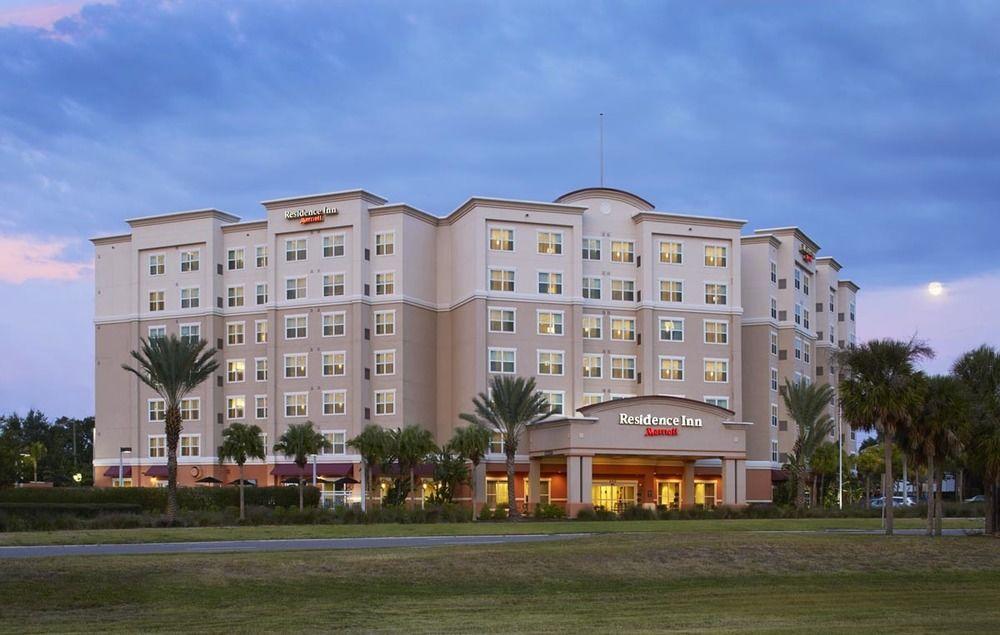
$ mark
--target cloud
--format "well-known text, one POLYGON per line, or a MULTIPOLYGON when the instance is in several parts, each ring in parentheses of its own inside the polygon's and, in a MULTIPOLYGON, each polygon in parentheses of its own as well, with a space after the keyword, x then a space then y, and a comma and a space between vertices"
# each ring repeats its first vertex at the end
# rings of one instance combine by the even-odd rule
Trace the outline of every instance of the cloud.
POLYGON ((20 284, 30 280, 70 281, 81 279, 93 271, 93 264, 85 262, 74 262, 63 259, 64 252, 76 241, 69 239, 6 235, 0 234, 0 282, 20 284))
POLYGON ((56 22, 64 18, 78 13, 85 3, 83 0, 52 3, 44 2, 22 2, 18 5, 0 10, 0 26, 9 25, 27 26, 50 30, 56 22))

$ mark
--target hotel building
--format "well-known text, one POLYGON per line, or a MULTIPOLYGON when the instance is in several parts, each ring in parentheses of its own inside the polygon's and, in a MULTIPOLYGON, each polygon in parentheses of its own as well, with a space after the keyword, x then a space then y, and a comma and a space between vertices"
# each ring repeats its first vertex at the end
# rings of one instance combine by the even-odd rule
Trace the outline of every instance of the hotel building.
MULTIPOLYGON (((553 203, 474 197, 443 218, 358 190, 264 201, 264 220, 245 222, 226 212, 208 209, 131 219, 127 234, 96 238, 96 386, 95 483, 153 486, 165 478, 164 404, 122 366, 142 338, 170 334, 206 340, 218 349, 219 372, 182 403, 183 431, 178 452, 180 482, 189 486, 209 476, 228 482, 236 478, 235 466, 220 465, 215 454, 226 426, 235 421, 259 425, 266 434, 267 460, 246 466, 249 479, 272 485, 299 474, 296 467, 269 449, 289 424, 310 420, 330 440, 331 450, 315 459, 316 474, 325 480, 347 475, 360 479, 360 458, 346 443, 366 425, 422 425, 444 444, 494 374, 533 376, 557 414, 529 428, 519 450, 516 488, 519 504, 558 503, 572 513, 594 504, 615 510, 627 504, 708 505, 768 501, 795 434, 777 392, 784 378, 831 382, 830 352, 853 341, 856 285, 839 277, 840 263, 817 256, 818 246, 796 227, 744 233, 745 221, 661 212, 639 196, 608 188, 590 188, 565 194, 553 203)), ((502 447, 497 441, 475 477, 480 504, 507 503, 502 447)), ((357 499, 359 491, 321 483, 330 500, 357 499)))

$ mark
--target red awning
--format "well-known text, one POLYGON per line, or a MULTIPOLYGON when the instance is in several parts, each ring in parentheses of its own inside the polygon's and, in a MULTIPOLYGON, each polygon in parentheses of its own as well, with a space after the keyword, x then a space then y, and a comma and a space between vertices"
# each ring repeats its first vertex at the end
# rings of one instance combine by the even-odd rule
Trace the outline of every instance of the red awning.
POLYGON ((147 476, 155 478, 168 478, 168 469, 166 465, 155 465, 148 468, 144 473, 147 476))
POLYGON ((781 482, 788 481, 789 477, 788 473, 782 470, 771 469, 771 476, 772 482, 781 482))
MULTIPOLYGON (((313 466, 311 463, 306 465, 304 469, 300 469, 297 464, 291 463, 276 464, 271 472, 272 475, 283 477, 311 477, 313 473, 313 466)), ((331 476, 336 477, 345 476, 351 473, 353 467, 353 463, 316 463, 316 475, 327 477, 331 476)))
MULTIPOLYGON (((104 473, 105 477, 119 478, 119 466, 112 466, 107 469, 104 473)), ((131 478, 132 474, 132 467, 127 465, 124 468, 124 478, 131 478)))

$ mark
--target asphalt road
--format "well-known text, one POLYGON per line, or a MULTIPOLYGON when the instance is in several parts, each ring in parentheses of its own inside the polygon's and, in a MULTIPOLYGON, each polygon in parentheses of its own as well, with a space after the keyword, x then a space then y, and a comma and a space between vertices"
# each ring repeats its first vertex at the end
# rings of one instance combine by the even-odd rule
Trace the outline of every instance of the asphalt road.
POLYGON ((0 559, 98 555, 128 555, 194 553, 249 552, 262 551, 357 549, 506 544, 563 540, 581 537, 586 534, 541 534, 535 535, 429 536, 331 539, 288 539, 124 544, 18 546, 0 547, 0 559))

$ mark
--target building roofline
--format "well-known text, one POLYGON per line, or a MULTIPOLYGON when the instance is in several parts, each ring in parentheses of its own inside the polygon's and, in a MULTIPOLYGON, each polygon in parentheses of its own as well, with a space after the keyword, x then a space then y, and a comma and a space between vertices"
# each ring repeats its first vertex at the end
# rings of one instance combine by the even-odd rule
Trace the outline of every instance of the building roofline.
POLYGON ((793 233, 794 235, 812 248, 814 252, 818 252, 820 250, 820 246, 813 240, 798 226, 788 226, 784 227, 768 228, 754 230, 754 233, 759 233, 764 234, 769 233, 777 235, 780 233, 793 233))
POLYGON ((568 192, 554 199, 556 203, 568 202, 588 197, 589 194, 602 194, 607 198, 612 198, 633 204, 640 208, 645 207, 645 211, 651 211, 655 209, 655 205, 651 202, 633 193, 620 189, 604 187, 586 187, 568 192))
POLYGON ((183 211, 126 219, 126 223, 133 227, 138 227, 173 222, 178 222, 208 218, 214 218, 226 223, 232 223, 240 221, 240 217, 214 208, 199 209, 183 211))
POLYGON ((743 227, 748 221, 739 219, 671 213, 654 211, 636 213, 632 216, 633 222, 654 221, 661 221, 683 223, 702 226, 727 227, 739 229, 743 227))
POLYGON ((419 209, 404 203, 392 203, 384 205, 373 206, 368 209, 370 215, 375 216, 381 215, 402 214, 406 215, 430 224, 436 226, 440 224, 441 218, 419 209))
POLYGON ((259 220, 246 221, 238 223, 227 224, 222 227, 222 233, 230 233, 248 230, 266 229, 269 222, 265 219, 257 219, 259 220))
POLYGON ((439 220, 440 224, 450 225, 476 207, 505 207, 519 210, 575 214, 580 216, 587 208, 582 206, 536 201, 475 196, 468 199, 447 216, 439 220))
POLYGON ((779 238, 773 234, 765 233, 759 234, 740 236, 741 244, 753 244, 766 242, 777 249, 780 246, 781 242, 779 238))
POLYGON ((851 289, 856 293, 860 290, 860 287, 850 279, 838 280, 838 286, 845 286, 851 289))
POLYGON ((577 410, 582 414, 589 418, 588 412, 601 410, 626 405, 645 400, 665 401, 676 402, 693 407, 697 406, 724 413, 731 417, 736 413, 729 409, 702 401, 681 397, 677 397, 665 395, 638 395, 638 396, 599 402, 582 406, 577 410))
POLYGON ((827 264, 836 271, 840 271, 843 267, 841 263, 832 256, 824 256, 822 257, 817 257, 815 262, 819 263, 822 262, 827 264))
POLYGON ((305 204, 312 202, 316 202, 336 200, 348 200, 356 198, 360 198, 375 205, 384 205, 389 201, 364 189, 350 189, 323 193, 319 193, 266 200, 260 202, 266 209, 270 209, 292 203, 305 204))
POLYGON ((123 242, 130 242, 132 237, 130 233, 120 234, 100 236, 91 238, 90 242, 96 246, 102 245, 122 243, 123 242))

